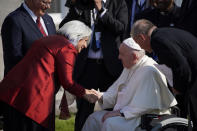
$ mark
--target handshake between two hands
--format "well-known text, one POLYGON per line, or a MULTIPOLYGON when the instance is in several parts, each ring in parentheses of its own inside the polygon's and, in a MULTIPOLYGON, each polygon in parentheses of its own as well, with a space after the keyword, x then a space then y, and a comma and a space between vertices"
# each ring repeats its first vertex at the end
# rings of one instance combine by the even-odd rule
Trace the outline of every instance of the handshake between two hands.
POLYGON ((103 94, 93 89, 90 90, 86 89, 85 88, 85 93, 83 97, 84 98, 91 103, 95 103, 97 100, 101 99, 102 95, 103 94))

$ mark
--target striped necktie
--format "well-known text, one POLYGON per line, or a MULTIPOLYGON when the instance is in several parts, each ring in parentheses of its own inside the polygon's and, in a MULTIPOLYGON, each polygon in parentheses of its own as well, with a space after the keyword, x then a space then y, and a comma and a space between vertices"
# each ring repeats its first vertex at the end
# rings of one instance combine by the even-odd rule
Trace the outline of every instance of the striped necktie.
POLYGON ((36 21, 36 23, 40 31, 43 35, 43 36, 47 36, 42 25, 40 21, 40 17, 38 17, 36 21))

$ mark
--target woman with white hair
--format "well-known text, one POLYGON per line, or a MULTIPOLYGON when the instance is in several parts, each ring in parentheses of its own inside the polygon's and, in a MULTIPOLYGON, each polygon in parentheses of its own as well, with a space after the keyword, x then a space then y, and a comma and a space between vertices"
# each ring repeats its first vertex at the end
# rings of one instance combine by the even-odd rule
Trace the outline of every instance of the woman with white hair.
POLYGON ((4 104, 4 131, 54 131, 55 118, 54 109, 55 94, 54 77, 54 73, 57 73, 60 82, 64 89, 78 97, 82 97, 86 99, 91 102, 93 102, 97 100, 96 92, 93 90, 88 90, 73 81, 72 74, 75 58, 82 49, 87 47, 89 38, 92 31, 86 25, 79 21, 71 21, 67 23, 59 30, 57 35, 50 36, 42 38, 34 42, 31 47, 27 54, 20 63, 15 66, 5 77, 0 84, 0 99, 4 104))

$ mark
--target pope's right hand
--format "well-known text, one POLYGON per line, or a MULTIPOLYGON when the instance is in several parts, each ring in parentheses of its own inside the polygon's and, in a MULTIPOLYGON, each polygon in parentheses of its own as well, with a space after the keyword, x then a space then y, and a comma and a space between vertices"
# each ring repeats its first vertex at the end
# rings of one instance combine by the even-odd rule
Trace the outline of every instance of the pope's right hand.
POLYGON ((97 91, 93 89, 90 90, 86 89, 85 88, 85 93, 83 97, 88 101, 91 103, 94 103, 99 99, 99 95, 97 91))

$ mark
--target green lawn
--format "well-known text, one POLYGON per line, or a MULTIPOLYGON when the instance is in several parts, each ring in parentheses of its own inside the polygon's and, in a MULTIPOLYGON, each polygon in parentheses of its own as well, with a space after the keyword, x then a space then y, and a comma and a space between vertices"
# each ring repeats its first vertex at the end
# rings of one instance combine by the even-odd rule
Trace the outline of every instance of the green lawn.
POLYGON ((60 120, 57 115, 55 123, 55 126, 56 124, 55 131, 74 131, 74 124, 75 118, 75 114, 72 114, 70 119, 66 120, 60 120))
MULTIPOLYGON (((75 114, 71 114, 71 118, 67 120, 61 120, 57 117, 59 116, 56 116, 55 125, 56 125, 55 130, 56 131, 74 131, 74 124, 75 118, 75 114)), ((0 131, 2 128, 2 124, 0 120, 0 131)))

